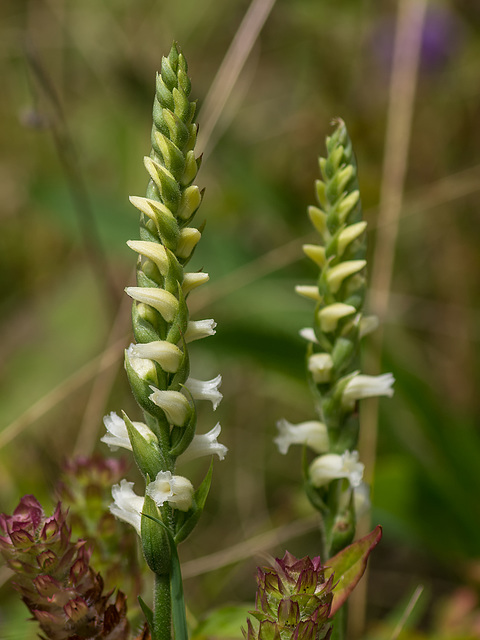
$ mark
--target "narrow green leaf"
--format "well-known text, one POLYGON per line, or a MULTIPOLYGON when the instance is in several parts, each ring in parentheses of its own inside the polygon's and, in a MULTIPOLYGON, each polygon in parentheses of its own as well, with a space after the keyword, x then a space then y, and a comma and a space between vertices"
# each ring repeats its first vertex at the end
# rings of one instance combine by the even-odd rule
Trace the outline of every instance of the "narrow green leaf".
POLYGON ((333 616, 344 603, 362 576, 365 570, 369 554, 378 543, 382 536, 382 530, 381 526, 377 526, 370 534, 348 546, 328 561, 325 572, 325 577, 328 579, 333 572, 335 585, 333 592, 334 595, 332 604, 331 615, 333 616))
POLYGON ((210 488, 213 471, 213 459, 212 459, 209 470, 202 482, 194 494, 194 508, 187 512, 186 516, 175 536, 175 542, 178 544, 186 539, 196 525, 204 509, 210 488))
POLYGON ((142 596, 138 596, 138 601, 147 621, 147 622, 151 632, 153 628, 153 612, 144 601, 141 597, 142 596))

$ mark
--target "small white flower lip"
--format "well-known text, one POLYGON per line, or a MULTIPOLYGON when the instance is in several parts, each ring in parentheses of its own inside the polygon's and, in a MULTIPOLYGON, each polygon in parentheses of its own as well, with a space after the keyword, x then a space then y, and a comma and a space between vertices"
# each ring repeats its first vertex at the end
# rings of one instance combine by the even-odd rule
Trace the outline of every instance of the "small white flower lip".
POLYGON ((157 506, 162 506, 166 501, 175 508, 182 511, 188 511, 192 505, 194 489, 190 481, 186 477, 174 475, 169 471, 160 471, 157 475, 154 481, 149 483, 146 490, 146 494, 155 502, 157 506))
POLYGON ((179 457, 179 462, 187 462, 204 456, 217 455, 220 461, 224 460, 224 459, 228 450, 226 446, 218 442, 217 439, 221 432, 221 428, 220 423, 217 423, 210 431, 205 434, 199 434, 195 435, 192 441, 184 453, 179 457))
POLYGON ((218 390, 223 378, 219 373, 214 379, 204 381, 189 377, 186 382, 185 385, 195 400, 207 400, 212 402, 213 409, 216 410, 223 397, 222 393, 218 390))
MULTIPOLYGON (((128 431, 124 420, 113 411, 102 419, 107 432, 100 440, 109 446, 112 451, 116 451, 119 447, 132 451, 132 446, 128 435, 128 431)), ((144 439, 151 442, 156 440, 156 436, 147 425, 142 422, 134 421, 132 424, 144 439)))
POLYGON ((284 419, 277 421, 278 435, 273 439, 281 454, 287 454, 289 447, 296 444, 308 446, 317 453, 323 453, 329 450, 329 441, 327 427, 322 422, 316 421, 308 421, 297 424, 293 424, 284 419))
POLYGON ((204 319, 206 320, 193 321, 189 321, 187 327, 184 337, 186 344, 209 336, 215 335, 217 323, 212 319, 204 319))
POLYGON ((362 480, 364 469, 363 463, 359 462, 359 456, 358 451, 345 451, 342 455, 329 453, 318 457, 311 463, 309 473, 312 484, 317 487, 320 487, 335 479, 345 478, 349 480, 351 486, 355 487, 359 486, 362 480))
POLYGON ((181 392, 166 390, 160 390, 150 384, 150 387, 153 392, 149 397, 150 400, 164 411, 168 420, 174 425, 180 427, 185 426, 191 414, 192 409, 186 397, 181 392))
POLYGON ((141 513, 143 508, 144 498, 137 495, 133 490, 134 483, 122 478, 120 484, 113 485, 112 490, 112 496, 114 501, 110 506, 111 513, 117 518, 132 525, 140 536, 141 534, 141 513))

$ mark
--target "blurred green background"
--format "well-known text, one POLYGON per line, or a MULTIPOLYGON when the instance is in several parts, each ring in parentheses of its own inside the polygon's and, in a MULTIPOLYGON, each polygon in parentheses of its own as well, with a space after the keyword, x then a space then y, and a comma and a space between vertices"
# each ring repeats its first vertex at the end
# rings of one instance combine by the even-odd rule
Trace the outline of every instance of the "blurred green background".
MULTIPOLYGON (((397 3, 360 0, 276 0, 253 47, 240 43, 249 52, 222 107, 219 101, 235 69, 212 95, 212 83, 248 9, 247 0, 179 0, 170 3, 147 0, 2 0, 0 7, 0 301, 2 338, 0 342, 0 511, 12 511, 22 494, 33 493, 48 507, 62 458, 107 448, 97 443, 105 412, 123 409, 138 418, 122 367, 123 347, 129 344, 129 304, 121 290, 133 282, 135 257, 124 242, 137 237, 137 211, 128 203, 128 195, 143 195, 147 181, 141 158, 148 153, 155 71, 175 38, 189 61, 193 98, 198 98, 203 164, 197 183, 207 191, 197 222, 208 222, 192 266, 209 272, 210 283, 191 296, 192 319, 215 317, 218 335, 192 347, 193 374, 203 378, 222 373, 224 400, 216 414, 201 406, 199 430, 206 431, 219 419, 230 451, 225 463, 216 464, 211 498, 201 524, 181 550, 186 566, 186 593, 193 615, 201 618, 210 607, 254 598, 254 569, 259 560, 253 550, 242 564, 219 561, 215 571, 200 570, 193 560, 236 545, 275 528, 282 530, 312 513, 301 491, 300 450, 282 458, 272 444, 277 418, 297 422, 312 417, 313 406, 304 380, 304 344, 297 330, 309 325, 313 306, 293 293, 295 283, 312 283, 316 269, 302 256, 301 241, 315 241, 305 210, 314 200, 313 183, 332 116, 345 119, 356 151, 372 261, 383 185, 387 121, 399 96, 389 96, 393 44, 397 22, 397 3), (215 123, 212 106, 221 106, 215 123)), ((424 23, 413 112, 407 121, 410 141, 388 309, 384 318, 383 370, 395 373, 395 398, 381 401, 372 521, 384 525, 384 539, 371 561, 367 618, 373 635, 384 617, 420 583, 428 588, 418 626, 438 638, 480 637, 466 632, 448 635, 440 614, 449 607, 443 602, 461 585, 468 587, 473 613, 480 586, 480 457, 479 412, 480 224, 478 206, 480 187, 480 8, 471 0, 429 3, 424 23)), ((1 571, 0 637, 4 640, 36 637, 11 592, 7 574, 1 571)), ((269 547, 273 555, 316 553, 315 529, 269 547)), ((200 462, 185 472, 199 483, 206 465, 200 462)))

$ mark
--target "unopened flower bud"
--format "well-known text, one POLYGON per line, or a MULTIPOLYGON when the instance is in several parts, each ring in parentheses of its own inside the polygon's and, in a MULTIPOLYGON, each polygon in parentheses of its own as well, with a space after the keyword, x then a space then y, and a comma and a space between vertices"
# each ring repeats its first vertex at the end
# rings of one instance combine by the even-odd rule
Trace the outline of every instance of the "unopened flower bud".
POLYGON ((146 241, 135 241, 131 240, 126 243, 131 249, 153 261, 156 265, 162 275, 165 276, 168 270, 168 260, 165 247, 159 243, 146 241))
POLYGON ((325 247, 318 245, 310 244, 306 244, 302 247, 305 254, 314 262, 321 268, 325 265, 326 260, 325 253, 325 247))
POLYGON ((180 232, 176 253, 178 257, 184 259, 188 258, 199 241, 201 237, 201 233, 198 229, 189 227, 184 227, 180 232))
POLYGON ((295 292, 303 297, 317 301, 322 300, 317 286, 303 285, 295 285, 295 292))
POLYGON ((138 358, 146 358, 154 361, 158 363, 164 371, 171 373, 177 372, 183 357, 183 353, 180 348, 173 344, 166 341, 153 341, 148 343, 132 344, 129 349, 132 355, 138 358))
POLYGON ((125 290, 127 294, 135 300, 149 305, 157 310, 162 316, 166 322, 172 322, 178 310, 179 303, 174 295, 165 290, 151 287, 127 287, 125 290))
POLYGON ((362 221, 348 226, 340 232, 337 242, 337 251, 339 256, 343 255, 344 252, 347 246, 357 238, 363 233, 367 226, 367 221, 362 221))
POLYGON ((185 295, 192 290, 205 283, 209 281, 209 274, 202 272, 194 272, 192 273, 185 273, 183 279, 182 286, 182 290, 185 295))
POLYGON ((335 331, 339 320, 356 312, 356 308, 351 305, 340 303, 334 303, 321 309, 318 313, 318 317, 321 329, 323 332, 327 333, 335 331))
POLYGON ((345 279, 361 271, 366 265, 366 260, 352 260, 342 262, 337 265, 330 268, 327 273, 327 281, 332 293, 337 293, 345 279))
POLYGON ((149 397, 150 400, 164 411, 167 418, 171 424, 180 427, 185 426, 191 415, 192 409, 186 397, 181 392, 157 389, 153 386, 150 386, 153 392, 149 397))
POLYGON ((183 220, 186 220, 191 217, 201 204, 202 198, 199 186, 191 185, 183 191, 177 211, 177 216, 183 220))
POLYGON ((315 353, 308 359, 308 368, 312 375, 314 382, 318 384, 329 382, 331 379, 331 374, 333 366, 333 361, 331 355, 327 353, 315 353))

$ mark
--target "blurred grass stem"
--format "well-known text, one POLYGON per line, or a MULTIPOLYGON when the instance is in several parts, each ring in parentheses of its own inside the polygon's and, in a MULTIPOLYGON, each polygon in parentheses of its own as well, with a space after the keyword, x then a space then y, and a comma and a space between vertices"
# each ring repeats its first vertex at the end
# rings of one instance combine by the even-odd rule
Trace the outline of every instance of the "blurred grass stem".
POLYGON ((54 85, 40 61, 38 56, 31 43, 26 43, 24 48, 26 59, 42 92, 52 108, 53 117, 48 118, 48 127, 52 135, 61 166, 71 195, 78 221, 85 249, 95 278, 102 286, 108 305, 108 309, 111 316, 119 303, 118 288, 111 274, 106 256, 101 243, 89 194, 81 172, 80 164, 61 103, 54 85))
POLYGON ((200 126, 197 147, 205 155, 212 149, 208 147, 210 139, 228 99, 259 35, 274 5, 276 0, 252 0, 250 5, 221 64, 203 104, 199 118, 200 126), (207 114, 203 120, 202 114, 207 114))
MULTIPOLYGON (((369 374, 376 375, 380 370, 383 333, 382 322, 388 310, 394 265, 396 242, 399 230, 400 216, 403 204, 405 180, 407 169, 419 65, 421 56, 421 44, 428 0, 398 0, 397 15, 390 83, 384 156, 377 230, 371 277, 370 311, 380 318, 380 326, 372 341, 372 350, 367 359, 366 368, 369 374)), ((378 415, 378 399, 374 398, 365 404, 362 414, 359 448, 367 473, 367 482, 373 481, 377 441, 378 415)), ((350 600, 349 637, 360 638, 364 630, 366 617, 367 575, 350 600)), ((357 533, 360 538, 368 530, 369 522, 359 523, 357 533)))

